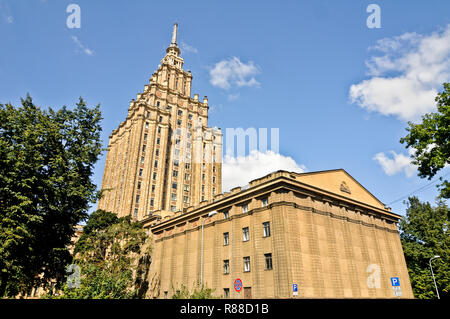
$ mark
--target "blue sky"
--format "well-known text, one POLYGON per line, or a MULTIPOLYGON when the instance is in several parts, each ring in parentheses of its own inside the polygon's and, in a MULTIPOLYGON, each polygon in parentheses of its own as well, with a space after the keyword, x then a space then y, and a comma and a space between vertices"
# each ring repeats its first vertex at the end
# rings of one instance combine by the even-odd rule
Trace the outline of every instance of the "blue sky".
MULTIPOLYGON (((426 112, 433 111, 435 92, 443 90, 439 83, 450 80, 450 1, 445 1, 253 1, 79 1, 46 0, 14 1, 0 0, 0 103, 10 102, 16 105, 29 92, 36 104, 45 107, 73 106, 81 95, 91 106, 100 103, 104 118, 102 139, 106 147, 109 135, 126 116, 129 101, 141 92, 163 57, 170 42, 173 22, 179 22, 178 44, 181 48, 186 70, 191 70, 194 76, 192 94, 208 95, 210 107, 209 125, 223 128, 279 128, 279 155, 248 154, 248 163, 244 170, 260 176, 273 167, 311 171, 344 168, 386 205, 428 184, 428 180, 420 179, 408 160, 409 152, 398 141, 406 132, 407 120, 416 121, 426 112), (81 28, 68 28, 66 7, 73 2, 81 8, 81 28), (380 7, 381 28, 368 28, 366 21, 370 14, 365 10, 372 2, 380 7)), ((433 202, 437 192, 433 186, 418 193, 419 199, 433 202)), ((94 180, 100 187, 104 163, 104 155, 96 166, 94 180)), ((229 174, 227 184, 242 184, 241 179, 254 177, 229 174)), ((233 159, 224 172, 239 172, 240 161, 233 159)), ((395 213, 404 214, 405 205, 400 201, 391 205, 395 213)), ((438 175, 449 173, 447 168, 438 175)))

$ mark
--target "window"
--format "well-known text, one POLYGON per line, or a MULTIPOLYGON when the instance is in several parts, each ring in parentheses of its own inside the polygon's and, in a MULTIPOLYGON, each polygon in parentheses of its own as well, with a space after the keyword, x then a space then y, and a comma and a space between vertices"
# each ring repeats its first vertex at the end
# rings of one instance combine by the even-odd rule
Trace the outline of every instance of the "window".
POLYGON ((266 197, 262 199, 261 200, 262 207, 264 207, 268 205, 268 198, 266 197))
POLYGON ((143 155, 141 158, 141 164, 144 164, 145 157, 143 155))
POLYGON ((163 117, 161 116, 159 116, 159 122, 162 122, 163 121, 163 117))
POLYGON ((270 235, 270 222, 264 222, 263 225, 263 237, 269 237, 270 235))
POLYGON ((146 150, 146 145, 144 144, 142 148, 142 152, 145 152, 146 150))
POLYGON ((174 160, 173 162, 174 166, 178 167, 179 165, 179 160, 174 160))
POLYGON ((178 177, 178 171, 177 170, 173 170, 173 177, 178 177))
POLYGON ((244 241, 249 241, 249 229, 248 227, 244 227, 243 229, 242 227, 243 235, 243 241, 246 242, 244 241))
POLYGON ((179 115, 177 116, 182 116, 183 115, 183 111, 182 110, 178 110, 177 114, 179 115))
POLYGON ((224 242, 224 246, 230 245, 229 244, 229 234, 230 233, 227 232, 223 233, 224 242))
POLYGON ((272 254, 270 253, 266 253, 268 254, 264 254, 265 258, 266 270, 270 270, 273 269, 272 266, 272 254))
POLYGON ((156 180, 157 176, 157 174, 155 171, 153 174, 153 180, 156 180))
POLYGON ((157 156, 159 156, 159 149, 156 149, 155 154, 157 156))
POLYGON ((159 106, 160 106, 160 101, 157 101, 156 105, 159 106))
POLYGON ((160 133, 161 133, 161 127, 158 127, 158 128, 157 132, 160 133))
POLYGON ((139 203, 140 197, 140 195, 136 195, 136 203, 139 203))
POLYGON ((204 196, 201 196, 201 201, 205 201, 205 200, 204 196))
POLYGON ((177 125, 181 125, 182 124, 182 120, 178 119, 177 121, 177 125))
POLYGON ((134 218, 137 218, 138 216, 138 211, 137 207, 134 211, 134 218))
POLYGON ((185 169, 190 169, 190 163, 186 163, 185 165, 185 169))
POLYGON ((192 120, 193 116, 192 114, 188 114, 188 119, 191 120, 192 120))
POLYGON ((229 298, 230 296, 230 289, 228 288, 224 288, 223 291, 224 298, 229 298))
POLYGON ((184 185, 184 191, 189 191, 190 190, 190 186, 188 185, 184 185))
POLYGON ((187 174, 186 172, 185 176, 185 180, 188 181, 190 180, 190 174, 187 174))
POLYGON ((175 212, 176 210, 176 206, 172 206, 174 205, 170 206, 170 208, 171 212, 175 212))
POLYGON ((157 141, 158 146, 160 143, 160 138, 158 136, 157 141))
POLYGON ((155 193, 155 190, 156 186, 154 185, 153 184, 151 189, 153 193, 154 191, 155 193))
POLYGON ((171 200, 176 201, 177 197, 178 196, 174 193, 172 193, 171 196, 171 200))
POLYGON ((230 270, 230 267, 229 260, 224 260, 223 263, 224 274, 229 274, 230 270))
POLYGON ((154 165, 155 169, 156 168, 158 167, 158 162, 159 161, 155 160, 154 165))
POLYGON ((146 132, 144 135, 144 141, 148 140, 147 139, 148 134, 146 132))
POLYGON ((143 173, 143 169, 139 169, 139 176, 142 177, 143 173))
POLYGON ((183 198, 183 202, 186 203, 188 203, 189 202, 188 197, 189 196, 184 196, 183 198))
POLYGON ((164 299, 168 299, 168 291, 164 291, 164 299))
POLYGON ((150 118, 150 112, 147 112, 146 115, 147 118, 150 118))
POLYGON ((172 187, 173 189, 177 189, 177 183, 172 183, 172 187))
POLYGON ((205 178, 205 174, 202 174, 202 179, 204 182, 205 178))
POLYGON ((140 180, 137 184, 137 189, 140 190, 141 188, 141 184, 140 180))
POLYGON ((244 264, 244 272, 250 272, 250 257, 248 256, 243 258, 244 264))
POLYGON ((149 124, 147 121, 145 124, 145 129, 148 129, 149 128, 149 124))
POLYGON ((224 219, 228 219, 229 217, 229 211, 225 211, 223 212, 224 216, 224 219))
POLYGON ((205 190, 205 185, 202 185, 202 192, 206 191, 205 190))
POLYGON ((246 204, 242 206, 242 211, 243 213, 247 213, 248 211, 248 204, 246 204))
POLYGON ((214 184, 215 182, 215 177, 213 175, 213 179, 212 180, 214 184))
POLYGON ((151 206, 154 206, 154 198, 151 198, 150 203, 151 206))

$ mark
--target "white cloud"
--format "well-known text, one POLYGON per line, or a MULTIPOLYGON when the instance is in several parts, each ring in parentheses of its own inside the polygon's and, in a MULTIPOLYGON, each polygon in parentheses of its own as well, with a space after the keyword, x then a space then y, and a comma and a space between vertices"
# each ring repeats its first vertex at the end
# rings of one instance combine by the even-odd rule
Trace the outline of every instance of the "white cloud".
POLYGON ((77 50, 80 50, 86 54, 90 56, 92 56, 94 52, 88 48, 83 44, 81 42, 76 36, 73 36, 71 37, 73 41, 77 46, 77 50))
POLYGON ((394 151, 390 151, 392 158, 390 158, 382 152, 376 154, 373 159, 379 163, 386 174, 390 176, 396 174, 400 172, 404 172, 407 177, 413 176, 417 169, 417 167, 411 163, 411 159, 410 156, 414 153, 415 149, 409 149, 409 155, 399 154, 394 151))
POLYGON ((248 156, 229 157, 225 156, 222 167, 223 185, 223 191, 228 191, 234 187, 247 185, 250 181, 264 176, 272 172, 280 170, 292 171, 300 173, 305 171, 306 169, 304 165, 299 165, 290 157, 279 154, 272 151, 268 151, 264 153, 253 149, 248 156))
POLYGON ((210 83, 214 86, 227 90, 233 87, 244 87, 242 86, 256 87, 260 85, 260 84, 255 78, 256 75, 260 73, 260 69, 251 61, 247 63, 241 62, 239 58, 235 57, 228 60, 223 60, 215 64, 213 68, 210 71, 210 83))
POLYGON ((194 47, 184 42, 181 42, 180 47, 181 45, 181 50, 182 52, 195 53, 195 54, 198 53, 198 50, 194 47))
POLYGON ((402 35, 377 41, 376 45, 368 49, 372 51, 378 51, 383 54, 379 56, 373 56, 365 63, 368 69, 367 73, 371 78, 351 86, 349 92, 350 100, 365 109, 383 114, 396 116, 402 120, 417 120, 422 115, 435 109, 435 97, 442 84, 450 79, 450 23, 446 28, 428 35, 422 35, 415 33, 406 33, 402 35))

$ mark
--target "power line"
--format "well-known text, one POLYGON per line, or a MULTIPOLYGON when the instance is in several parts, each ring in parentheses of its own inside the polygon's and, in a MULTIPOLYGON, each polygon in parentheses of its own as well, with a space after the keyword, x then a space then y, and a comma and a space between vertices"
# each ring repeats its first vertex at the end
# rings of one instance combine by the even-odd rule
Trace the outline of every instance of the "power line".
POLYGON ((448 176, 446 175, 450 175, 450 172, 448 173, 433 181, 412 192, 394 201, 387 204, 385 205, 387 206, 391 205, 412 195, 413 194, 418 192, 423 191, 431 187, 431 185, 437 182, 442 178, 448 176))

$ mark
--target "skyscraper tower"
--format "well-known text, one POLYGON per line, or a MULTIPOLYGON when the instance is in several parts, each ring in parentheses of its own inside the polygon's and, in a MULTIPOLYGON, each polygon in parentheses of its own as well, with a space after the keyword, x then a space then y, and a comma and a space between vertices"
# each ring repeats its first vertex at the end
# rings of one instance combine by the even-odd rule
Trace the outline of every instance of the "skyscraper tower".
POLYGON ((117 213, 119 217, 129 215, 135 219, 140 220, 158 211, 169 212, 180 211, 203 201, 212 200, 215 194, 221 193, 222 145, 222 134, 220 129, 208 127, 208 100, 206 96, 200 102, 198 93, 191 97, 192 73, 183 69, 184 60, 180 55, 181 51, 177 44, 178 24, 174 23, 172 40, 158 68, 152 75, 143 92, 130 102, 127 118, 110 134, 102 184, 103 195, 97 208, 117 213))

